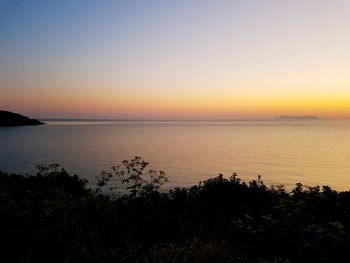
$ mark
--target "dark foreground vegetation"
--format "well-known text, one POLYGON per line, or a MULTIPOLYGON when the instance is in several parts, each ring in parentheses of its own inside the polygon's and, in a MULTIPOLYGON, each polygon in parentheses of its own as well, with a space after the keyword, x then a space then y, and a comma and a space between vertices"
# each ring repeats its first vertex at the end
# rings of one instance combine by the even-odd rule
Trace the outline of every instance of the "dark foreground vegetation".
POLYGON ((299 184, 288 194, 283 187, 266 187, 260 179, 245 184, 235 175, 227 179, 220 176, 210 179, 188 189, 178 188, 165 192, 158 189, 167 180, 162 172, 151 171, 146 173, 147 163, 138 158, 125 162, 119 167, 114 167, 111 172, 104 172, 98 179, 97 188, 92 190, 86 187, 86 181, 71 175, 54 165, 47 167, 40 166, 36 176, 11 175, 0 172, 0 214, 1 262, 211 262, 350 262, 350 192, 337 192, 327 187, 306 187, 299 184), (105 194, 114 178, 118 178, 128 191, 118 195, 113 187, 110 194, 105 194))

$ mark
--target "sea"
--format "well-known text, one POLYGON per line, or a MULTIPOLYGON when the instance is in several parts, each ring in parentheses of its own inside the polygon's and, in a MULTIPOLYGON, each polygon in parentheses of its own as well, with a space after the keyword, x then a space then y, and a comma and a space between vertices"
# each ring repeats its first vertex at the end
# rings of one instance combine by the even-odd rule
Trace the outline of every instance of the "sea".
POLYGON ((283 185, 290 190, 299 182, 308 186, 328 185, 337 190, 350 190, 350 121, 329 120, 295 121, 290 120, 286 121, 277 120, 265 121, 116 121, 76 120, 51 120, 45 125, 0 128, 0 170, 7 173, 36 174, 36 165, 57 163, 70 173, 75 174, 89 181, 88 185, 94 186, 96 176, 103 171, 109 171, 112 166, 121 164, 122 160, 129 160, 138 155, 149 164, 149 169, 164 171, 169 180, 167 187, 189 187, 199 182, 222 174, 228 178, 235 172, 244 181, 255 180, 259 174, 266 185, 283 185))

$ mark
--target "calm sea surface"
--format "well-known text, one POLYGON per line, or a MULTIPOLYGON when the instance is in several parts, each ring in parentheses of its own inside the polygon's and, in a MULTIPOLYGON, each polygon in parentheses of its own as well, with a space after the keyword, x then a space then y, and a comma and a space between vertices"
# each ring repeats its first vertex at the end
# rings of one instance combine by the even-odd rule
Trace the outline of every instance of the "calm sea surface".
POLYGON ((150 162, 150 168, 165 171, 170 181, 169 186, 187 186, 222 173, 228 177, 235 171, 243 180, 251 180, 261 175, 266 184, 283 184, 290 188, 298 181, 308 185, 329 185, 339 190, 350 190, 350 122, 342 121, 318 121, 306 122, 284 121, 236 121, 234 122, 50 122, 46 125, 40 126, 0 128, 0 170, 8 172, 27 173, 34 173, 36 164, 59 163, 71 173, 75 173, 93 182, 96 175, 112 166, 137 155, 150 162))

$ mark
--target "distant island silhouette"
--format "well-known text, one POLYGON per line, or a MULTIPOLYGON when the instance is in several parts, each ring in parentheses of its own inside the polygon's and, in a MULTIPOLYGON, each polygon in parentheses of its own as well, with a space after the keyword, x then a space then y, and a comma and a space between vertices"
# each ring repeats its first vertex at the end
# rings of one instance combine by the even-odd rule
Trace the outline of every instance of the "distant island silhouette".
POLYGON ((2 110, 0 110, 0 127, 13 126, 20 126, 35 125, 39 125, 46 124, 36 119, 31 119, 25 116, 21 115, 20 114, 2 110))
POLYGON ((316 116, 280 116, 275 119, 277 120, 322 120, 322 119, 316 116))

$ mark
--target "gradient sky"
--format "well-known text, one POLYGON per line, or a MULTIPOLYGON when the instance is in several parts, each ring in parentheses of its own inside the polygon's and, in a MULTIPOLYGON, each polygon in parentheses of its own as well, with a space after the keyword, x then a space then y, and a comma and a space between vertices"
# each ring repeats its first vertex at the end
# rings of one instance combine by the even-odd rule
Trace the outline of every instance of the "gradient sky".
POLYGON ((314 115, 333 118, 350 118, 350 0, 274 0, 208 1, 202 0, 160 1, 87 1, 30 1, 0 0, 0 108, 40 118, 62 117, 67 118, 145 118, 149 119, 268 118, 280 115, 314 115))

